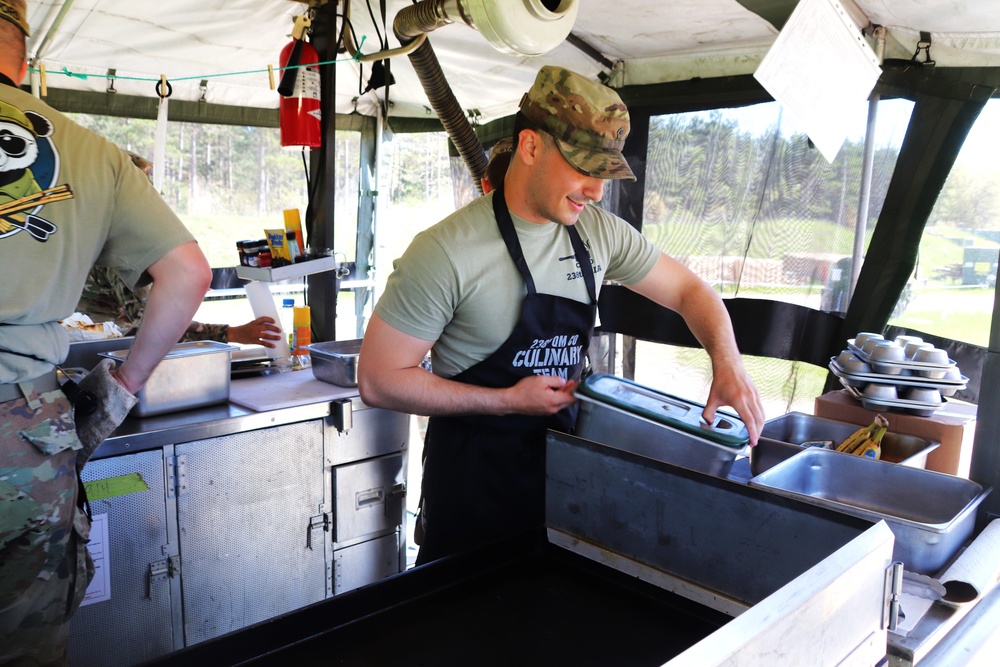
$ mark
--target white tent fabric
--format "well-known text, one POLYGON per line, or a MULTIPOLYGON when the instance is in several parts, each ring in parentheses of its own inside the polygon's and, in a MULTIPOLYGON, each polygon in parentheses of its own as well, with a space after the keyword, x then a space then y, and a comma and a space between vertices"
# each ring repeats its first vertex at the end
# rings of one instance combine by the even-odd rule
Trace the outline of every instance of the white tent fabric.
MULTIPOLYGON (((45 65, 49 87, 106 92, 108 70, 117 70, 113 88, 121 93, 154 97, 156 83, 162 75, 172 84, 174 99, 263 108, 277 108, 279 97, 269 86, 268 64, 277 69, 280 50, 289 41, 294 17, 305 12, 307 4, 288 0, 171 0, 157 3, 128 0, 28 0, 28 14, 33 30, 28 46, 35 65, 45 65)), ((752 73, 778 34, 776 28, 735 0, 581 0, 573 33, 616 64, 611 85, 640 84, 752 73)), ((449 83, 461 105, 484 122, 512 113, 540 65, 553 62, 592 76, 608 69, 568 42, 537 58, 500 54, 475 30, 460 23, 435 30, 429 36, 449 83)), ((933 34, 932 56, 939 66, 1000 66, 1000 17, 995 0, 856 0, 855 12, 888 29, 886 58, 911 58, 922 30, 933 34)), ((362 94, 371 68, 342 54, 337 65, 337 112, 373 115, 384 101, 384 89, 362 94)), ((378 52, 379 32, 392 48, 399 45, 392 33, 392 20, 411 0, 387 0, 387 26, 373 25, 370 15, 379 16, 379 0, 351 0, 350 17, 362 54, 378 52)), ((390 89, 390 116, 431 117, 427 99, 406 57, 401 55, 390 62, 396 84, 390 89)))
POLYGON ((289 41, 295 13, 301 15, 304 5, 286 0, 169 0, 161 2, 137 2, 126 0, 28 0, 28 18, 33 31, 28 43, 29 57, 36 57, 36 64, 45 64, 47 85, 52 87, 103 92, 108 88, 107 70, 116 69, 115 90, 123 94, 153 96, 160 76, 164 74, 174 90, 171 99, 199 100, 202 96, 200 81, 207 78, 206 100, 213 103, 266 108, 278 107, 278 94, 270 89, 267 71, 268 64, 277 67, 280 50, 289 41))

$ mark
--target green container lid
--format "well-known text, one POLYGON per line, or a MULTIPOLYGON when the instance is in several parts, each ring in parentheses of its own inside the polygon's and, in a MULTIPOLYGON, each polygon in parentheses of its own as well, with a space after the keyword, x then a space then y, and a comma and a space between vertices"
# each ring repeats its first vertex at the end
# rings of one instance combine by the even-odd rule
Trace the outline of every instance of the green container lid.
POLYGON ((585 379, 577 390, 582 397, 614 407, 669 427, 689 433, 723 446, 741 448, 749 442, 749 432, 740 418, 726 411, 717 410, 713 424, 707 425, 702 418, 703 404, 670 395, 639 384, 633 381, 608 374, 594 374, 585 379))

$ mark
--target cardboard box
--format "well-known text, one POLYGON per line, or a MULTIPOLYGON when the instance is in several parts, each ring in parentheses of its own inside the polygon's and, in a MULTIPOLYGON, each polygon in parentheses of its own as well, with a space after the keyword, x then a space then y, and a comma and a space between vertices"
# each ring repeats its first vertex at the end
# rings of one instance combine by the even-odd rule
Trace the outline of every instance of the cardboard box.
MULTIPOLYGON (((922 417, 886 411, 881 413, 889 422, 889 430, 896 432, 920 437, 941 443, 937 449, 928 454, 926 469, 968 478, 976 423, 977 406, 950 401, 931 417, 922 417)), ((877 413, 866 409, 843 389, 827 393, 815 399, 814 412, 816 416, 861 425, 870 424, 877 413)))

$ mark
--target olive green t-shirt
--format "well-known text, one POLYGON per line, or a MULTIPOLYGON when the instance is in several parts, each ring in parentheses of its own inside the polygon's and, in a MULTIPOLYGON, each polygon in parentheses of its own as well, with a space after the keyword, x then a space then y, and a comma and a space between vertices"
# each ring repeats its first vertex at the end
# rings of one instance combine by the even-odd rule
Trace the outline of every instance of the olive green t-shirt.
POLYGON ((131 289, 150 280, 146 269, 176 246, 194 239, 144 175, 116 145, 78 125, 27 92, 0 83, 0 131, 8 137, 3 148, 7 153, 0 169, 0 261, 5 279, 5 294, 0 307, 0 384, 38 377, 63 360, 68 350, 68 336, 57 322, 73 313, 92 264, 113 267, 131 289))
MULTIPOLYGON (((491 355, 510 335, 518 319, 526 288, 502 240, 493 214, 492 193, 480 198, 416 236, 401 258, 396 260, 385 290, 374 311, 391 326, 411 336, 436 342, 432 350, 432 364, 435 374, 449 378, 491 355)), ((603 280, 631 285, 645 278, 656 262, 661 252, 628 223, 594 205, 588 205, 575 224, 591 256, 598 292, 603 280)), ((583 302, 590 301, 567 230, 559 223, 536 224, 511 216, 537 291, 583 302)))

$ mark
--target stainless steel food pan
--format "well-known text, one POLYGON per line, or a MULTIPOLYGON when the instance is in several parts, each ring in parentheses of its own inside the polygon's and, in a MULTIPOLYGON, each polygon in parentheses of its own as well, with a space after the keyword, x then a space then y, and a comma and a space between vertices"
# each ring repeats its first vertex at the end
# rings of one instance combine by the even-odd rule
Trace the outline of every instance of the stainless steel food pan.
MULTIPOLYGON (((857 430, 859 425, 819 417, 799 412, 792 412, 767 421, 761 431, 761 438, 777 442, 764 442, 751 449, 750 458, 752 475, 757 475, 802 450, 802 443, 821 441, 832 441, 835 446, 857 430)), ((883 438, 881 448, 882 460, 910 467, 925 468, 929 453, 940 446, 939 442, 909 435, 887 431, 883 438)))
POLYGON ((343 387, 358 387, 358 360, 362 339, 352 339, 354 340, 334 341, 314 343, 308 346, 311 358, 311 366, 314 376, 319 380, 343 387))
POLYGON ((738 417, 718 412, 714 425, 700 424, 700 415, 704 406, 688 400, 669 395, 622 378, 608 375, 595 375, 588 378, 577 391, 580 405, 575 434, 583 438, 690 469, 726 478, 735 459, 744 450, 749 437, 745 426, 738 417))
MULTIPOLYGON (((223 343, 211 341, 196 341, 176 344, 155 369, 146 384, 137 394, 139 401, 130 413, 138 417, 145 417, 226 402, 229 398, 231 353, 234 347, 223 343)), ((129 350, 114 350, 100 355, 114 360, 120 365, 127 357, 129 350)))
POLYGON ((808 448, 751 479, 749 484, 794 499, 874 521, 884 519, 895 535, 893 558, 903 562, 907 570, 931 576, 946 564, 973 532, 976 508, 990 491, 969 480, 941 473, 842 454, 818 448, 808 448))
POLYGON ((750 449, 750 470, 752 476, 756 476, 772 468, 783 461, 797 454, 805 449, 802 445, 790 443, 766 437, 762 435, 755 446, 750 449))

